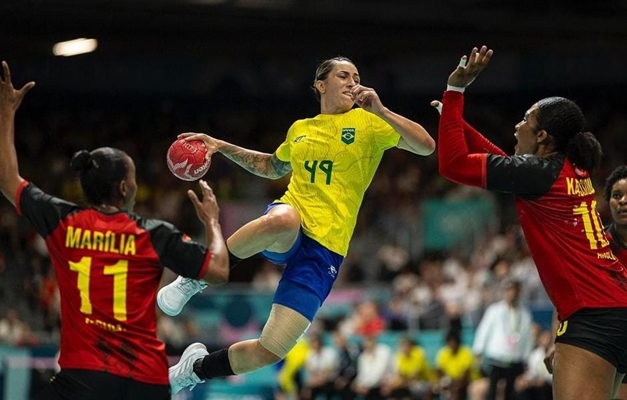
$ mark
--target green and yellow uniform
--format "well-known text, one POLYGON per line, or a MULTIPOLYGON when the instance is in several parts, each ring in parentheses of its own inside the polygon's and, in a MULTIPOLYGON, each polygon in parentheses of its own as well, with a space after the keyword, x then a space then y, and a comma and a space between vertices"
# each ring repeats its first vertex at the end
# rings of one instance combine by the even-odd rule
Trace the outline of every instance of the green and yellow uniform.
POLYGON ((296 208, 301 215, 303 233, 333 252, 346 256, 364 194, 371 182, 385 150, 398 145, 400 136, 389 124, 377 116, 360 108, 356 108, 342 114, 321 114, 313 118, 298 120, 290 127, 285 140, 276 151, 276 155, 281 161, 290 162, 293 172, 287 191, 278 201, 288 204, 296 208))

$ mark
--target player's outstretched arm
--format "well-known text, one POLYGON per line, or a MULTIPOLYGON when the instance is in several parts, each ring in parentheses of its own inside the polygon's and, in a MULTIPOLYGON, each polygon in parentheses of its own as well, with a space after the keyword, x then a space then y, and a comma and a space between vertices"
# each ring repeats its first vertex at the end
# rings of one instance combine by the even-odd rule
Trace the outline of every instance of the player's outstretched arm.
POLYGON ((435 151, 436 147, 435 141, 424 127, 416 122, 409 119, 386 108, 381 117, 387 122, 402 136, 397 147, 401 149, 406 150, 419 155, 427 156, 431 154, 435 151))
POLYGON ((371 112, 384 120, 389 124, 401 135, 401 139, 397 147, 420 155, 429 155, 433 153, 436 147, 435 141, 429 134, 423 126, 403 116, 392 111, 383 105, 378 95, 374 89, 360 85, 357 85, 350 90, 353 98, 358 105, 365 110, 371 112))
POLYGON ((2 64, 3 73, 0 77, 0 189, 6 198, 14 205, 17 190, 23 179, 20 177, 17 158, 14 141, 14 127, 15 115, 25 95, 35 84, 33 81, 26 84, 20 89, 16 90, 13 86, 9 66, 4 60, 2 64))
MULTIPOLYGON (((449 77, 447 82, 448 86, 442 101, 442 112, 439 124, 438 135, 438 169, 440 174, 453 182, 482 188, 486 188, 485 166, 487 148, 480 155, 469 151, 467 130, 472 134, 474 130, 468 130, 464 123, 463 116, 464 99, 461 93, 478 75, 487 65, 494 52, 483 45, 480 50, 475 47, 471 52, 470 59, 464 56, 449 77)), ((432 104, 436 108, 440 105, 436 102, 432 104)))
POLYGON ((204 277, 203 280, 214 285, 228 283, 229 274, 228 253, 219 222, 219 207, 215 196, 210 186, 204 180, 200 180, 199 184, 202 195, 200 199, 193 190, 188 190, 188 195, 194 206, 199 220, 205 225, 206 233, 206 244, 211 254, 210 264, 204 277))
POLYGON ((290 164, 279 160, 274 154, 265 153, 240 147, 222 140, 216 139, 203 133, 184 133, 177 136, 186 140, 200 140, 204 142, 208 150, 210 155, 216 152, 220 152, 229 159, 248 171, 258 176, 270 179, 278 179, 288 174, 291 170, 290 164))

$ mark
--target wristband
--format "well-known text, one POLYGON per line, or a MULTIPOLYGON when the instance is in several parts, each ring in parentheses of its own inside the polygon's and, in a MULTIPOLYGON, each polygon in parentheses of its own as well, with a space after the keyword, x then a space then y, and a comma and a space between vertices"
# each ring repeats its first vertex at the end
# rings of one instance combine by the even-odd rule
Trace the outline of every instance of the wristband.
POLYGON ((449 85, 447 83, 447 91, 458 91, 456 92, 464 93, 465 89, 465 87, 461 87, 449 85))

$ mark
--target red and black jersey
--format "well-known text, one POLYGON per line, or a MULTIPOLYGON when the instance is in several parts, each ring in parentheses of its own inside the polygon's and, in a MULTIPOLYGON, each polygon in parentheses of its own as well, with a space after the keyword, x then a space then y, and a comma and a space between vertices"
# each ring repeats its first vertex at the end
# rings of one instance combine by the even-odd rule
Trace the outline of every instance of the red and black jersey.
POLYGON ((212 256, 206 247, 192 241, 170 224, 159 220, 142 218, 132 213, 121 212, 104 214, 94 209, 81 207, 46 194, 32 184, 24 181, 17 191, 16 211, 27 218, 45 240, 57 277, 61 298, 61 339, 59 363, 62 369, 83 369, 101 371, 151 384, 168 384, 168 365, 164 344, 156 337, 156 321, 155 300, 164 266, 185 277, 198 278, 203 277, 212 256))
POLYGON ((440 121, 438 151, 440 173, 453 181, 486 189, 514 194, 517 211, 524 235, 544 286, 557 310, 560 320, 564 320, 577 310, 587 308, 627 307, 627 272, 612 252, 596 207, 595 192, 588 172, 577 168, 563 154, 545 158, 530 155, 508 156, 463 121, 464 94, 447 90, 444 95, 442 116, 440 121))
POLYGON ((608 238, 610 242, 610 246, 614 255, 615 255, 624 266, 627 266, 627 247, 618 240, 618 235, 616 232, 616 228, 614 224, 609 224, 611 225, 606 226, 605 231, 608 238))

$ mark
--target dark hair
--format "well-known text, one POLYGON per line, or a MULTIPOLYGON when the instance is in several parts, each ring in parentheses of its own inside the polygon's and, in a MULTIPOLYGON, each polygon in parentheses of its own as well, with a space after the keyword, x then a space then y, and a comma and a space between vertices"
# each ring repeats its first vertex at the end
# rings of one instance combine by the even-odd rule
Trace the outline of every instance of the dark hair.
POLYGON ((449 340, 453 340, 459 344, 461 343, 461 332, 457 329, 450 329, 446 334, 445 339, 445 343, 449 341, 449 340))
POLYGON ((118 149, 107 147, 103 147, 94 150, 90 152, 86 150, 81 150, 75 153, 72 158, 70 164, 70 168, 74 171, 79 172, 79 177, 83 193, 86 200, 89 204, 96 205, 109 204, 114 202, 122 197, 118 189, 120 182, 127 177, 129 169, 128 155, 123 151, 118 149))
POLYGON ((622 179, 627 179, 627 165, 621 165, 613 170, 608 177, 605 183, 604 190, 604 197, 606 201, 609 201, 611 197, 612 188, 614 184, 618 181, 622 179))
POLYGON ((312 87, 315 95, 318 102, 322 99, 318 90, 314 84, 319 80, 325 80, 330 72, 337 62, 348 62, 354 65, 354 64, 349 58, 342 56, 339 56, 326 60, 319 64, 316 70, 314 81, 312 87))
POLYGON ((411 347, 413 347, 418 345, 416 340, 414 340, 414 338, 409 335, 403 335, 399 338, 399 342, 408 344, 411 347))
POLYGON ((600 143, 591 132, 583 132, 585 120, 582 110, 572 101, 562 97, 549 97, 541 100, 537 103, 539 109, 537 114, 538 130, 545 130, 555 141, 555 149, 566 154, 573 164, 589 172, 593 172, 599 164, 603 155, 600 143))

